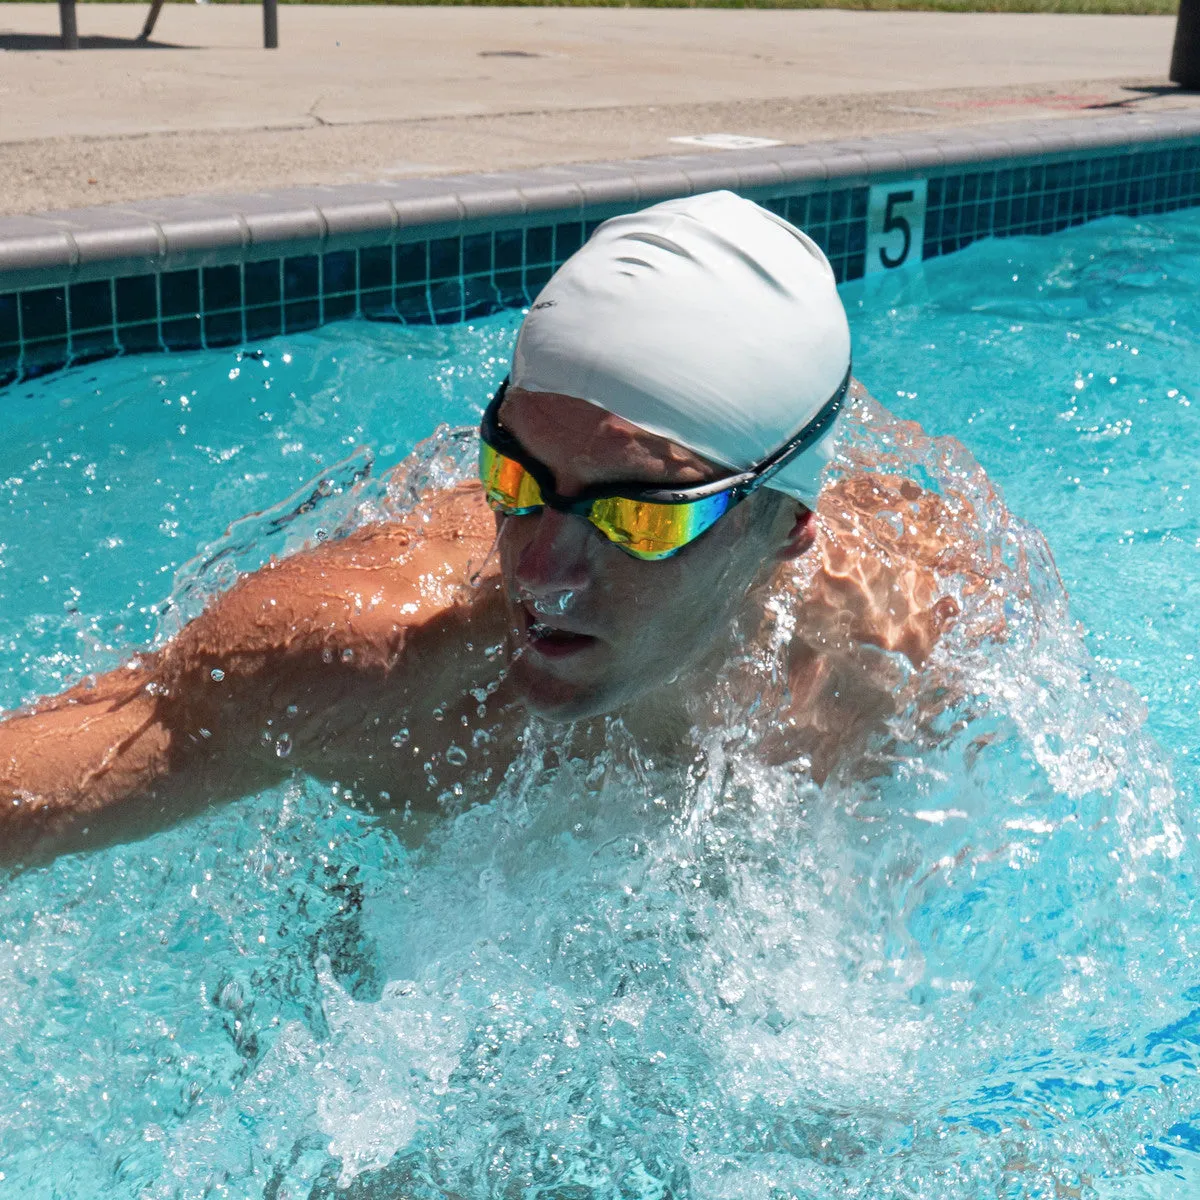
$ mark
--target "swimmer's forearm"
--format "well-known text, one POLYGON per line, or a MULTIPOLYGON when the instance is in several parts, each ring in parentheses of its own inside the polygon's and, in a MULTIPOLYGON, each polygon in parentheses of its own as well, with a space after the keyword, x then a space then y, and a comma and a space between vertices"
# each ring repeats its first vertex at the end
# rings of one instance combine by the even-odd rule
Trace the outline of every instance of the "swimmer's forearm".
POLYGON ((231 793, 231 777, 238 774, 203 760, 179 723, 176 708, 158 683, 159 662, 150 657, 0 720, 0 864, 41 861, 57 854, 136 839, 181 820, 214 799, 231 793))
POLYGON ((26 711, 10 715, 0 723, 0 856, 9 860, 21 856, 39 842, 64 835, 133 796, 145 795, 168 770, 171 754, 170 737, 160 718, 158 699, 150 688, 153 670, 141 665, 108 674, 26 711))

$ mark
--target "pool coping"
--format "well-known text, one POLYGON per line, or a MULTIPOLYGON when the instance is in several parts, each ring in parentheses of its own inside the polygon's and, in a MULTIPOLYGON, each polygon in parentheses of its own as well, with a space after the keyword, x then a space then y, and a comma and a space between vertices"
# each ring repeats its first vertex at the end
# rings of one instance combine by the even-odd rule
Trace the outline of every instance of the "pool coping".
POLYGON ((418 229, 423 237, 439 237, 510 224, 514 218, 579 212, 584 220, 675 197, 724 188, 755 198, 792 184, 863 180, 922 174, 949 166, 1022 159, 1200 137, 1200 109, 1167 112, 1012 122, 776 147, 531 168, 526 170, 402 179, 388 183, 329 185, 240 194, 183 197, 0 219, 0 292, 152 271, 166 271, 373 245, 418 229))

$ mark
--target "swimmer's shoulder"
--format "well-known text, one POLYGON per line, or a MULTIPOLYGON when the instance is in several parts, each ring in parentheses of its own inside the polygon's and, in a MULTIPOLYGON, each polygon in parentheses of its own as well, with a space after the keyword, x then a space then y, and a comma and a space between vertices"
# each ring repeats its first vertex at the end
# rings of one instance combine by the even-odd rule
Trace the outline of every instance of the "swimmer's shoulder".
POLYGON ((451 612, 486 620, 488 611, 499 608, 495 572, 487 563, 495 538, 495 523, 478 483, 470 482, 432 494, 426 502, 400 520, 374 522, 333 541, 324 542, 272 562, 241 579, 189 627, 187 642, 212 648, 235 647, 242 653, 337 649, 368 653, 371 659, 389 660, 412 631, 444 620, 451 612))
POLYGON ((838 479, 823 489, 818 506, 818 534, 808 572, 804 625, 812 626, 821 645, 853 654, 856 646, 872 646, 905 654, 913 664, 920 667, 959 609, 944 585, 948 569, 954 564, 960 514, 941 497, 905 477, 863 471, 838 479))

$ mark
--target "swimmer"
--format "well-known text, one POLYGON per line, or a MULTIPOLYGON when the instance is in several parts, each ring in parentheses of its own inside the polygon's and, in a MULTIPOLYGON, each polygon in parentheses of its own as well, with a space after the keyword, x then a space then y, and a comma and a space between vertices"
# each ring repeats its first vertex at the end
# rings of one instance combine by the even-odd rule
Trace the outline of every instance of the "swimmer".
POLYGON ((791 594, 797 619, 785 645, 786 700, 771 721, 771 758, 806 761, 817 782, 847 764, 896 711, 896 656, 919 667, 957 610, 937 584, 937 567, 951 553, 941 501, 910 482, 873 473, 851 474, 821 488, 842 414, 855 399, 849 331, 830 265, 814 242, 775 214, 727 192, 664 203, 605 223, 545 286, 520 327, 509 378, 487 405, 480 430, 479 479, 433 495, 408 518, 369 525, 245 575, 166 645, 0 721, 0 859, 24 863, 143 836, 219 802, 258 792, 300 771, 353 788, 387 818, 389 808, 437 810, 420 763, 438 760, 438 791, 461 779, 499 778, 516 753, 531 715, 585 729, 613 715, 662 761, 678 753, 714 681, 750 643, 771 638, 778 597, 791 594), (901 508, 910 516, 891 554, 880 555, 870 533, 874 516, 901 508), (466 729, 488 731, 467 767, 451 751, 466 729))

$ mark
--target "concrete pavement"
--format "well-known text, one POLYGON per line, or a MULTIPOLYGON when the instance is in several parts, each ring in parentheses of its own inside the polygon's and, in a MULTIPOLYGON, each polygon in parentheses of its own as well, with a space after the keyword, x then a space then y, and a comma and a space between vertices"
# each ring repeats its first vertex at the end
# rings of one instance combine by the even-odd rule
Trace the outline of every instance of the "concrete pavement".
POLYGON ((26 212, 188 193, 344 182, 671 153, 675 137, 722 132, 794 142, 1015 118, 1199 105, 1200 97, 1177 92, 1165 80, 1174 22, 1162 17, 852 12, 830 10, 588 9, 285 6, 281 11, 281 49, 263 52, 258 7, 168 4, 160 19, 153 48, 131 45, 146 12, 141 5, 80 4, 80 36, 104 39, 104 48, 68 53, 53 48, 58 11, 53 4, 0 4, 0 213, 26 212))

